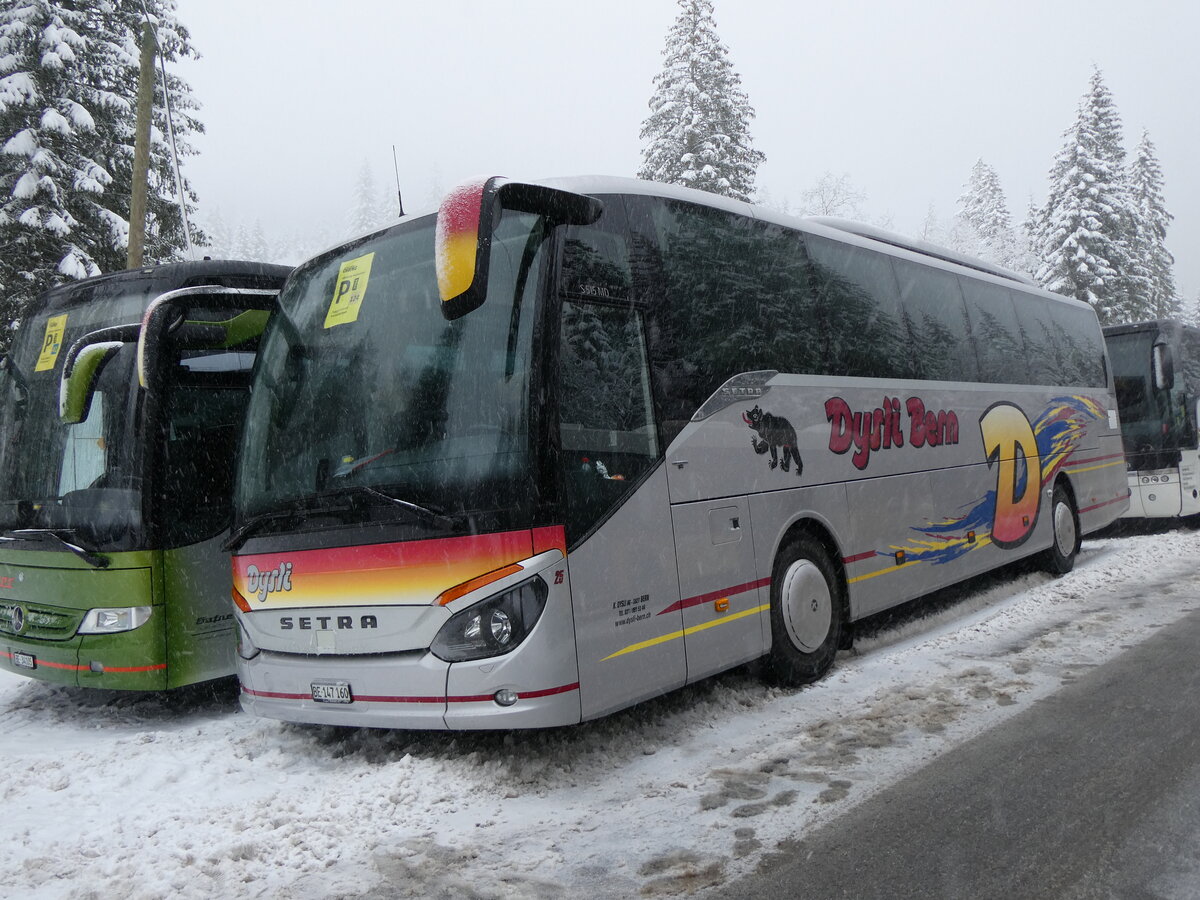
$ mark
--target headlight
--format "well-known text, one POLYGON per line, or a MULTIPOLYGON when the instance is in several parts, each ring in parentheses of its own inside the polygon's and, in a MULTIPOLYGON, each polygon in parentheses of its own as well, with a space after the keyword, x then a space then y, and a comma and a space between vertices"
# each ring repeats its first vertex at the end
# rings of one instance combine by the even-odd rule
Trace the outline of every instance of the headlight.
POLYGON ((249 660, 259 655, 260 651, 253 642, 241 619, 235 616, 236 634, 236 649, 239 656, 245 660, 249 660))
POLYGON ((78 634, 107 634, 131 631, 146 623, 151 617, 153 607, 146 606, 124 608, 100 608, 89 610, 78 629, 78 634))
POLYGON ((441 628, 430 647, 432 653, 440 659, 449 662, 459 662, 498 656, 508 653, 525 639, 536 623, 544 609, 549 589, 540 577, 535 576, 503 593, 480 602, 456 614, 441 628))

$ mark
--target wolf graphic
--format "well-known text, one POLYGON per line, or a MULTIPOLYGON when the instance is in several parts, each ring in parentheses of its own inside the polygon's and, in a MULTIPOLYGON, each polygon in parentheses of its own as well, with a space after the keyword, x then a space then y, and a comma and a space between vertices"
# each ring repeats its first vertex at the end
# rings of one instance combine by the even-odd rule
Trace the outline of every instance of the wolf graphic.
POLYGON ((752 409, 742 414, 743 421, 758 434, 758 438, 751 437, 751 443, 756 453, 763 454, 769 450, 771 455, 769 467, 773 469, 779 466, 787 473, 790 469, 790 462, 794 460, 796 467, 796 476, 801 476, 803 464, 796 446, 796 434, 792 425, 784 418, 763 412, 757 405, 752 409), (782 464, 779 458, 779 448, 782 448, 782 464))

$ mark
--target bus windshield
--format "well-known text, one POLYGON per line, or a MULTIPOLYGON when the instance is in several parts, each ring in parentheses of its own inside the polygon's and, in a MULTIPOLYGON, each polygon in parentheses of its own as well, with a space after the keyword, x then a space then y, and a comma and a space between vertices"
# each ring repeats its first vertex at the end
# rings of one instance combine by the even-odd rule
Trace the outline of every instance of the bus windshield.
POLYGON ((450 322, 442 316, 434 269, 434 216, 409 221, 313 260, 289 281, 263 343, 247 420, 235 505, 240 522, 293 511, 305 520, 309 513, 339 513, 341 522, 388 521, 473 529, 528 526, 536 500, 535 442, 531 438, 531 376, 540 271, 547 248, 545 223, 535 215, 506 212, 493 235, 487 303, 470 314, 450 322))
POLYGON ((1152 348, 1157 336, 1157 332, 1141 331, 1108 336, 1107 343, 1113 370, 1121 421, 1126 427, 1136 423, 1154 425, 1162 421, 1163 415, 1156 402, 1151 377, 1151 362, 1152 348))
POLYGON ((120 551, 137 547, 142 537, 142 455, 138 435, 140 412, 134 367, 136 348, 132 343, 122 348, 100 371, 88 417, 76 425, 61 424, 58 409, 61 359, 70 343, 86 333, 109 325, 138 324, 146 296, 135 294, 50 310, 32 318, 16 337, 0 386, 0 530, 47 529, 66 531, 91 549, 120 551), (47 356, 45 336, 55 327, 63 328, 55 358, 47 356))

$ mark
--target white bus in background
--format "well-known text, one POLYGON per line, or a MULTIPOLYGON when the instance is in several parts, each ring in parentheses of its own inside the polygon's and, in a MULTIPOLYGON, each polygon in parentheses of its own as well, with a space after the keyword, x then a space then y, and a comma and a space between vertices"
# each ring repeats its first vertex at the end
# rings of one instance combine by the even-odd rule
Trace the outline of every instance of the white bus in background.
POLYGON ((1118 518, 1128 504, 1120 432, 1101 330, 1090 306, 1043 291, 1000 269, 860 226, 795 218, 714 195, 629 179, 581 178, 534 185, 490 179, 455 189, 436 215, 414 216, 309 260, 287 283, 261 350, 240 458, 233 560, 243 704, 248 711, 289 721, 430 729, 544 727, 593 719, 757 658, 777 683, 796 686, 823 676, 858 619, 1034 553, 1055 573, 1071 569, 1082 536, 1118 518))
POLYGON ((1103 329, 1113 370, 1128 469, 1130 504, 1125 516, 1141 518, 1174 517, 1200 514, 1200 443, 1197 430, 1198 402, 1200 398, 1200 330, 1169 319, 1109 326, 1103 329))

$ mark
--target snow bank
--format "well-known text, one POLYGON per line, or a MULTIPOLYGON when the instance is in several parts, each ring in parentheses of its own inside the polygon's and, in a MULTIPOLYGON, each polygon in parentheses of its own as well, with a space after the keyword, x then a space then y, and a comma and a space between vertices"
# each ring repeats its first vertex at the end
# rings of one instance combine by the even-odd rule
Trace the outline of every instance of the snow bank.
POLYGON ((824 682, 800 691, 766 688, 747 670, 730 673, 599 722, 548 732, 453 735, 290 726, 250 718, 237 710, 235 685, 225 682, 167 694, 119 694, 56 688, 0 673, 0 800, 0 864, 8 897, 349 897, 371 895, 477 898, 664 895, 695 891, 744 873, 780 840, 812 828, 1200 606, 1199 534, 1183 530, 1087 542, 1076 570, 1062 579, 1011 571, 870 626, 824 682))

